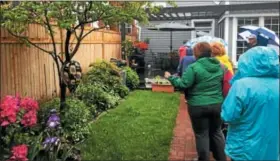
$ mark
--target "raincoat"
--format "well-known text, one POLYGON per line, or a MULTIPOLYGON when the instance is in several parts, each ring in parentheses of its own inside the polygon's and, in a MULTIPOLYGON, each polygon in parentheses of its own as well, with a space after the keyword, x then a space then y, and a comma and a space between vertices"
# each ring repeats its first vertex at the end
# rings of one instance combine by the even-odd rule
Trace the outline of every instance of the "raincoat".
POLYGON ((174 87, 184 88, 188 88, 188 104, 191 106, 202 106, 214 104, 220 104, 223 102, 222 89, 222 85, 221 83, 223 79, 223 70, 220 65, 220 63, 216 58, 203 57, 198 59, 187 68, 183 73, 182 78, 172 76, 168 78, 174 87))
POLYGON ((222 106, 221 118, 230 125, 229 126, 226 142, 226 148, 225 150, 226 154, 234 160, 278 160, 279 154, 279 63, 277 53, 273 49, 266 47, 255 47, 244 53, 240 58, 238 64, 238 70, 231 82, 232 86, 229 93, 222 106))
POLYGON ((231 64, 230 59, 227 55, 222 55, 224 56, 216 56, 214 57, 220 61, 220 63, 221 63, 226 66, 229 71, 233 74, 234 74, 232 62, 231 64))

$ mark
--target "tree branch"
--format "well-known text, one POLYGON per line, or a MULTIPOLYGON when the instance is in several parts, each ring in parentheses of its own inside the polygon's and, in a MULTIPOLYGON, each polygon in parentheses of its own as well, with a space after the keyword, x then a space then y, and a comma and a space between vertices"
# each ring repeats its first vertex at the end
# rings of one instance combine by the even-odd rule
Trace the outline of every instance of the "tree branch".
POLYGON ((76 30, 74 30, 74 33, 77 40, 80 38, 78 36, 76 30))
POLYGON ((62 58, 58 55, 56 55, 57 59, 59 60, 62 65, 63 63, 63 62, 62 58))
POLYGON ((92 21, 87 21, 81 22, 76 26, 74 28, 72 32, 73 32, 77 29, 83 25, 88 24, 86 23, 91 23, 96 21, 98 20, 90 20, 92 21))
POLYGON ((44 52, 48 53, 48 54, 52 55, 52 51, 49 51, 40 47, 34 43, 30 41, 27 37, 23 36, 22 36, 15 34, 9 30, 8 31, 11 35, 15 37, 26 41, 33 46, 39 49, 44 52))
MULTIPOLYGON (((87 21, 86 22, 86 18, 84 22, 80 22, 78 25, 74 27, 74 30, 78 29, 81 25, 84 25, 88 23, 92 23, 101 19, 105 19, 103 18, 102 17, 105 12, 104 11, 98 16, 99 17, 93 20, 87 21)), ((113 16, 111 15, 109 16, 107 17, 109 17, 113 16)))
POLYGON ((67 29, 66 32, 65 47, 65 56, 66 62, 71 60, 69 49, 69 47, 71 35, 72 34, 70 30, 67 29))
POLYGON ((46 20, 46 24, 48 29, 49 30, 52 41, 53 49, 55 56, 55 58, 57 54, 56 45, 54 38, 53 31, 50 24, 49 19, 47 16, 47 9, 45 9, 44 15, 46 20))
MULTIPOLYGON (((74 49, 70 55, 70 59, 72 59, 78 50, 79 47, 81 42, 84 30, 84 25, 81 26, 81 30, 80 33, 78 38, 77 36, 77 44, 76 44, 74 49)), ((75 32, 76 34, 76 31, 75 32)))
POLYGON ((82 40, 88 35, 92 32, 95 31, 105 28, 107 27, 105 26, 104 26, 100 28, 95 28, 89 31, 89 32, 82 36, 81 40, 82 40))

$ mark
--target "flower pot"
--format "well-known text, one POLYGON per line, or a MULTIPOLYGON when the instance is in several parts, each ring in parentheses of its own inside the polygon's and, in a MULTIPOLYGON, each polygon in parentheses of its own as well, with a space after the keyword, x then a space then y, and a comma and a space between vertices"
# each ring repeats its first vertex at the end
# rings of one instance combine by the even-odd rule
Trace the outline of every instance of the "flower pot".
POLYGON ((160 92, 173 93, 174 91, 174 87, 171 85, 166 85, 156 84, 152 84, 152 91, 155 92, 160 92))

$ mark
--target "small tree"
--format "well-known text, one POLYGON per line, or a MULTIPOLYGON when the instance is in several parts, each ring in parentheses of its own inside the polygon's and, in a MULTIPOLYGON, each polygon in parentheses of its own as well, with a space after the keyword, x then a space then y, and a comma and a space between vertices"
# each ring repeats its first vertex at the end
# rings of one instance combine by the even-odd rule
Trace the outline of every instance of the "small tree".
POLYGON ((154 12, 158 11, 159 7, 151 7, 151 2, 119 2, 97 1, 82 2, 78 1, 63 1, 59 2, 53 1, 42 1, 40 2, 21 2, 14 6, 5 4, 1 6, 0 15, 2 15, 1 27, 5 28, 12 35, 21 41, 30 46, 36 47, 45 53, 50 55, 53 59, 56 65, 58 72, 60 89, 61 107, 62 109, 66 98, 66 90, 67 86, 62 79, 61 68, 62 66, 71 61, 77 52, 83 39, 93 32, 104 28, 108 25, 120 23, 121 22, 130 23, 135 19, 143 23, 148 22, 148 16, 145 8, 148 7, 150 12, 154 12), (45 49, 32 42, 24 33, 27 29, 29 24, 37 24, 43 27, 47 30, 52 42, 52 50, 45 49), (57 46, 55 40, 55 28, 62 29, 65 33, 65 39, 63 43, 64 51, 58 53, 57 46), (105 24, 97 28, 93 28, 85 33, 85 25, 101 20, 105 24), (76 43, 72 51, 70 41, 73 36, 76 43))

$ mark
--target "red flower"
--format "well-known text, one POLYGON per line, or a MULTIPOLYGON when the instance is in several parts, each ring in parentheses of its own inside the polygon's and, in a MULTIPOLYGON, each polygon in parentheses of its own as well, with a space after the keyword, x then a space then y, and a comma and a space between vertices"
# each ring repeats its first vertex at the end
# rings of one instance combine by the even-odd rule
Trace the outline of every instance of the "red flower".
POLYGON ((12 123, 16 122, 16 117, 19 110, 19 101, 20 101, 18 97, 8 96, 6 96, 3 100, 0 106, 0 126, 6 126, 12 123))
POLYGON ((20 109, 24 109, 25 113, 21 121, 21 123, 25 126, 32 126, 37 123, 37 118, 36 113, 39 108, 38 104, 39 103, 31 98, 27 97, 23 99, 19 99, 21 98, 17 95, 16 97, 12 96, 6 96, 2 102, 0 106, 0 126, 7 126, 12 123, 15 123, 17 120, 17 115, 20 110, 20 109))
POLYGON ((15 145, 12 149, 12 155, 8 161, 27 161, 28 147, 24 144, 16 146, 15 145))
POLYGON ((26 127, 30 127, 35 125, 37 122, 37 116, 36 111, 32 110, 33 111, 27 111, 29 112, 25 113, 21 121, 21 125, 22 124, 26 127))
POLYGON ((35 110, 36 111, 39 109, 38 102, 31 98, 27 97, 23 99, 22 99, 20 103, 20 107, 21 107, 27 111, 35 110))

